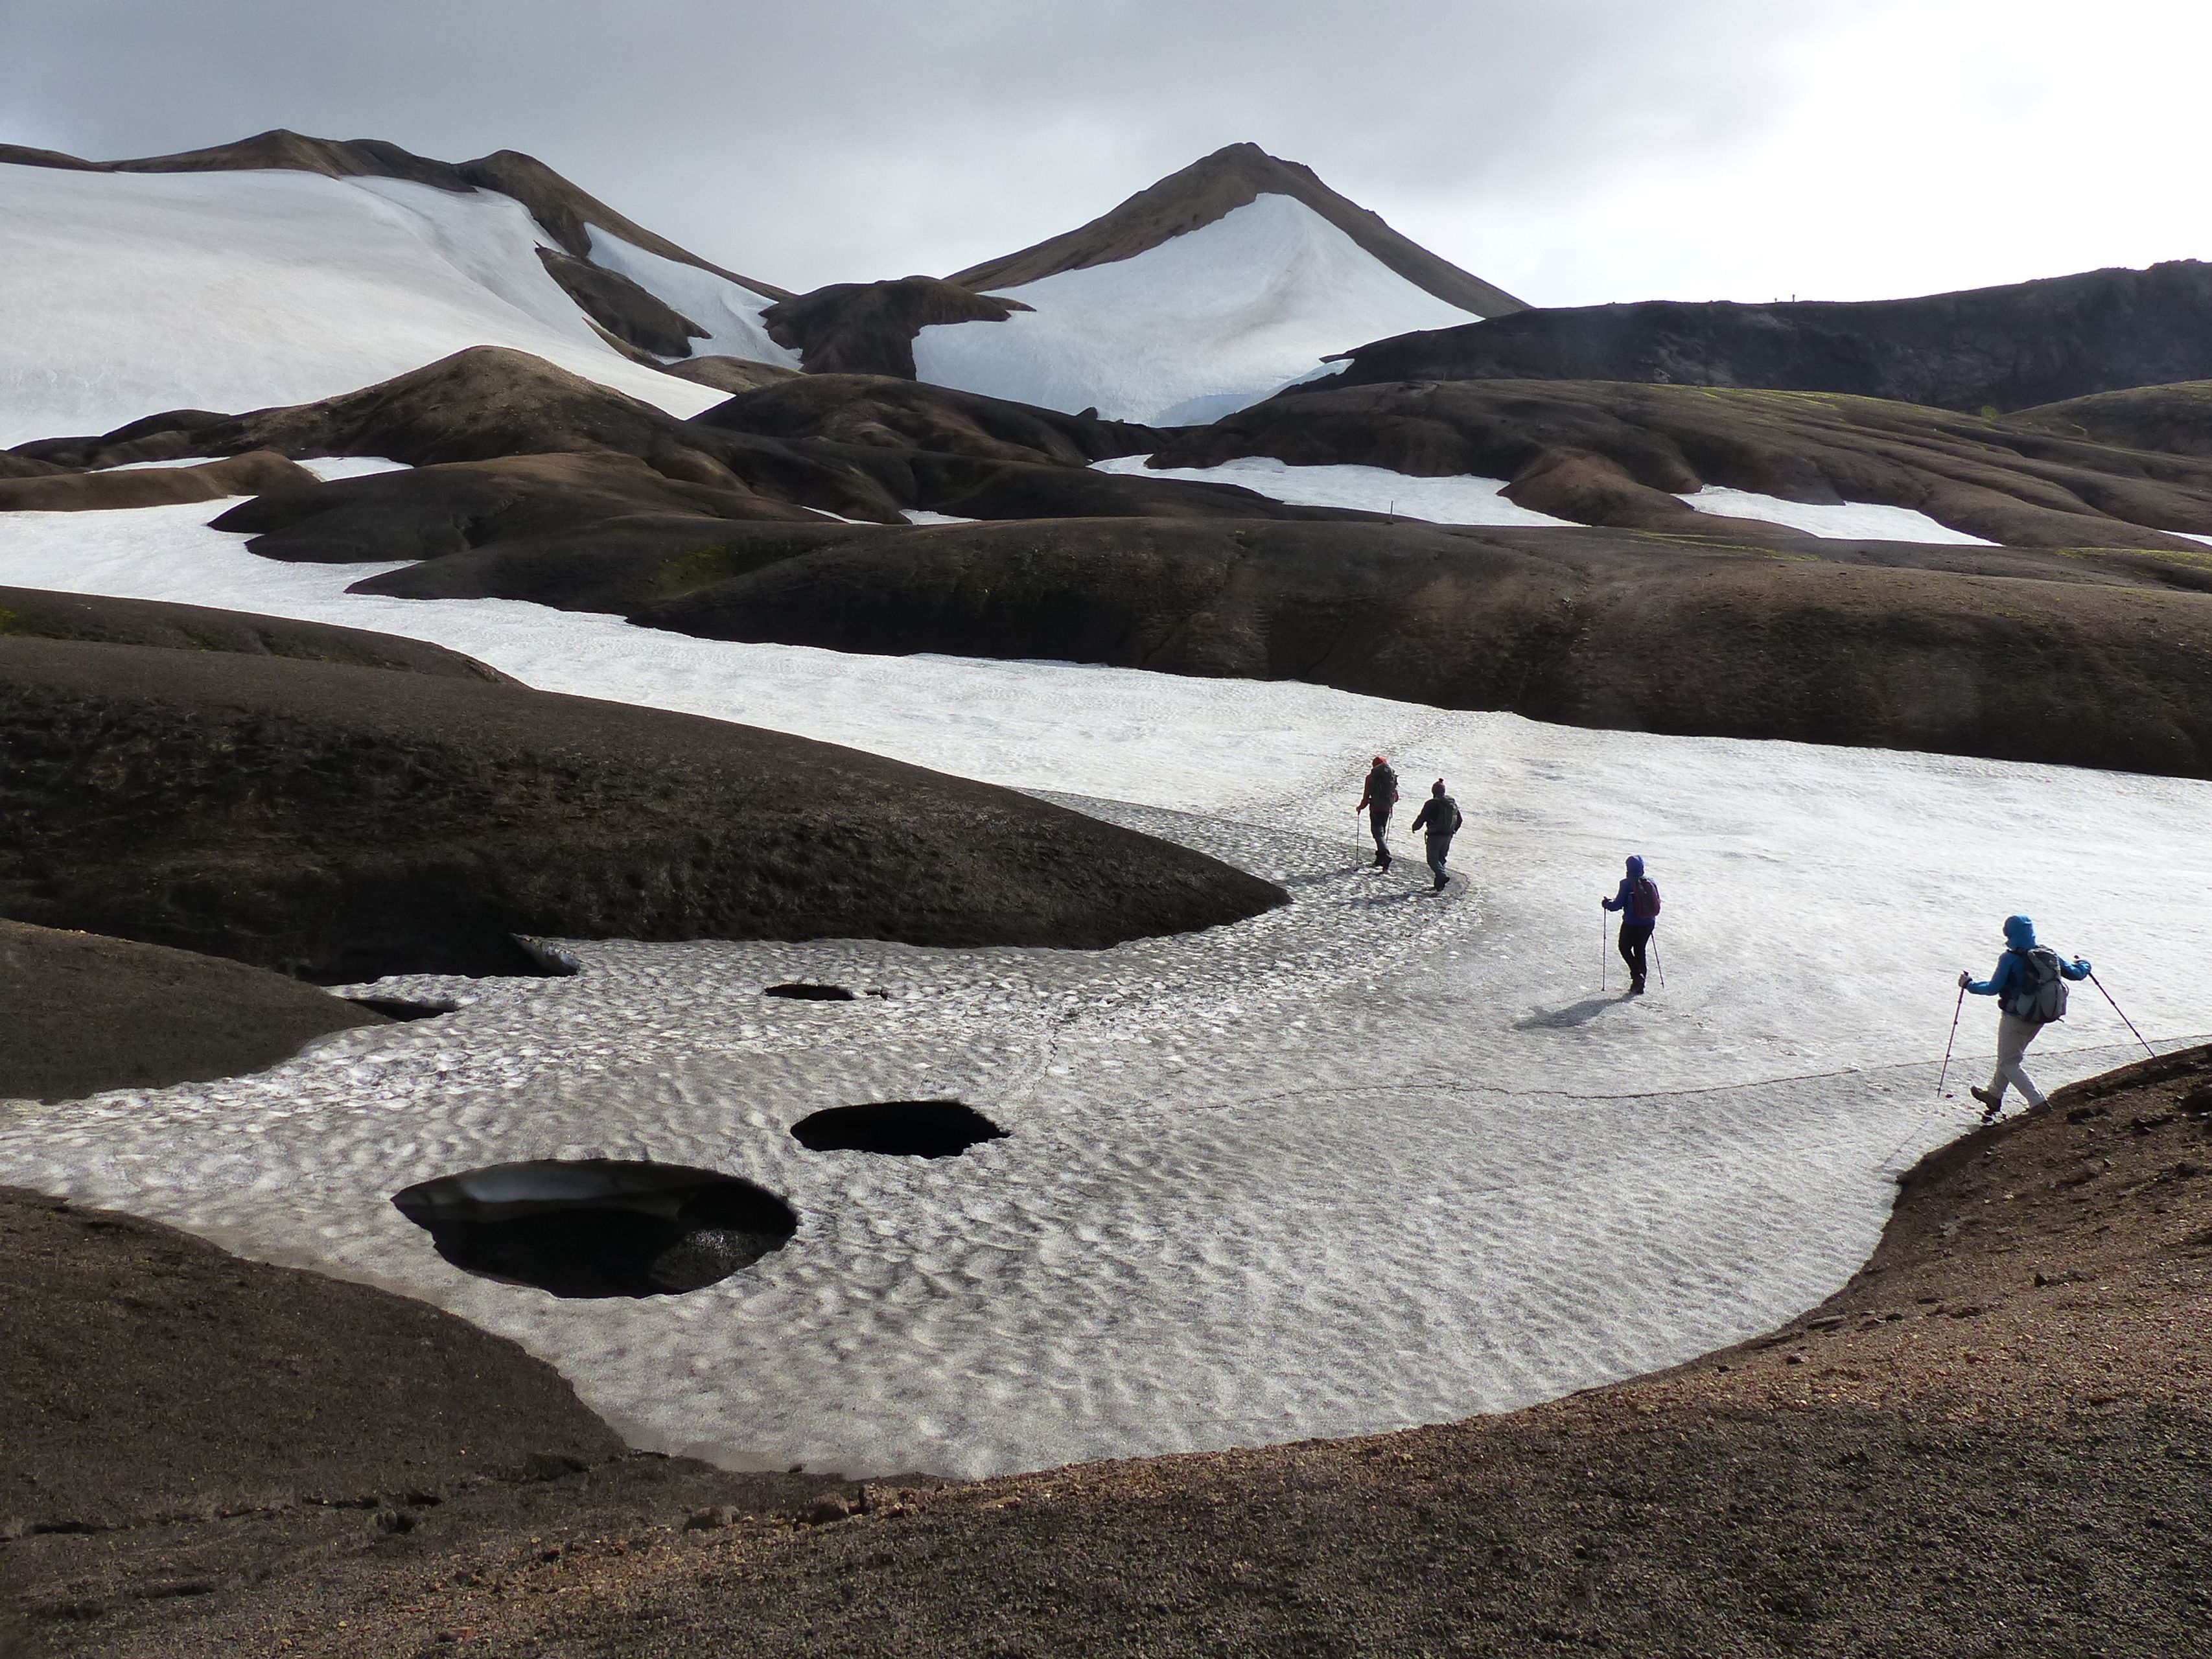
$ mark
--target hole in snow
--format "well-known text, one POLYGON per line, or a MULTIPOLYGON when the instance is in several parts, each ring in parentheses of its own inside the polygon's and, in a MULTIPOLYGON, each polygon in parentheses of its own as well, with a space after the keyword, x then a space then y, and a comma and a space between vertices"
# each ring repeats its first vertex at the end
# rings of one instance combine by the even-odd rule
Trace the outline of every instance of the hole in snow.
POLYGON ((397 1193, 392 1201, 407 1218, 429 1232, 437 1252, 453 1265, 485 1278, 538 1287, 563 1298, 641 1297, 687 1292, 718 1282, 786 1244, 797 1228, 797 1215, 781 1198, 747 1181, 715 1171, 640 1161, 584 1160, 507 1163, 426 1182, 397 1193))
POLYGON ((783 999, 822 1001, 850 1001, 854 1000, 854 993, 841 986, 802 982, 793 982, 768 987, 763 991, 763 995, 783 999))
POLYGON ((349 997, 343 1000, 396 1021, 410 1021, 433 1018, 457 1012, 460 1006, 458 1002, 448 1000, 419 1000, 392 997, 349 997))
POLYGON ((811 1152, 857 1151, 880 1154, 934 1158, 957 1155, 974 1145, 1006 1137, 1007 1133, 979 1112, 958 1101, 878 1102, 829 1109, 813 1113, 793 1126, 791 1133, 811 1152))

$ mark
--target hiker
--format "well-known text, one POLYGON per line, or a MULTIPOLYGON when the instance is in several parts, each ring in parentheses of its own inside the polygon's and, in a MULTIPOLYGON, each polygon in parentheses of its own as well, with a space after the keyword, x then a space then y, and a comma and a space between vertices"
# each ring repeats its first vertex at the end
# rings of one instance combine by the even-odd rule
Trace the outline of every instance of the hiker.
POLYGON ((1601 898, 1601 908, 1608 912, 1620 912, 1622 918, 1616 947, 1631 973, 1630 997, 1644 994, 1646 976, 1646 952, 1662 907, 1658 887, 1644 874, 1644 862, 1641 855, 1630 855, 1626 861, 1626 874, 1613 899, 1601 898))
POLYGON ((1447 884, 1446 860, 1453 837, 1465 822, 1453 799, 1446 792, 1445 781, 1439 777, 1432 785, 1431 799, 1425 802, 1409 828, 1415 830, 1426 830, 1426 861, 1434 878, 1432 891, 1441 892, 1447 884))
POLYGON ((1367 811, 1376 848, 1373 867, 1387 870, 1393 862, 1385 839, 1390 817, 1399 797, 1397 776, 1384 757, 1375 756, 1356 811, 1367 811))
POLYGON ((2063 1018, 2068 1005, 2065 981, 2088 979, 2092 970, 2089 961, 2078 957, 2069 963, 2036 940, 2032 919, 2015 914, 2002 924, 2008 948, 1989 981, 1974 981, 1969 972, 1961 972, 1958 983, 1964 993, 1998 997, 2000 1012, 1996 1067, 1988 1088, 1972 1087, 1969 1092, 1984 1106, 1984 1123, 2000 1115, 2008 1085, 2016 1085, 2032 1109, 2044 1104, 2045 1098, 2023 1069, 2024 1051, 2047 1024, 2063 1018))

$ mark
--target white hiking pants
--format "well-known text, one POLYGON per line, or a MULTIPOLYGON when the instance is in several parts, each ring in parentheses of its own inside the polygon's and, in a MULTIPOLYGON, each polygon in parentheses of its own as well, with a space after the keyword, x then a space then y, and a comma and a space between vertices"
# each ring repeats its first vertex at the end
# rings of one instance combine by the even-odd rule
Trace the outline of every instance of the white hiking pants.
POLYGON ((2026 1049, 2044 1028, 2040 1024, 2003 1012, 2000 1018, 1996 1066, 1989 1090, 1995 1102, 2002 1102, 2008 1085, 2015 1085, 2031 1106, 2041 1106, 2045 1098, 2025 1071, 2022 1063, 2026 1049))

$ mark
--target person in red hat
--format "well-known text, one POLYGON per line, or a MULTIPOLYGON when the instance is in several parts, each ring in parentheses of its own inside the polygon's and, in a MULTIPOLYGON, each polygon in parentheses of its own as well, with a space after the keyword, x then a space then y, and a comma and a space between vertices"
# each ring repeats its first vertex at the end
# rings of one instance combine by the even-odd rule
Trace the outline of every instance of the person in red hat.
POLYGON ((1385 757, 1374 756, 1360 801, 1354 810, 1368 811, 1376 849, 1373 867, 1388 870, 1392 861, 1386 842, 1386 835, 1392 811, 1399 798, 1397 777, 1385 757))

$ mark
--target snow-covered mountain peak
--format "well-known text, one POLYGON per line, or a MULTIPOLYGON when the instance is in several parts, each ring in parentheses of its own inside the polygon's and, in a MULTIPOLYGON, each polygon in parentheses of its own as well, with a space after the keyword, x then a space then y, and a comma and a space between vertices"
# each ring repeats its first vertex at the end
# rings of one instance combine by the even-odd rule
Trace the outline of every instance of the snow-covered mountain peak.
POLYGON ((1372 337, 1459 325, 1473 316, 1390 270, 1338 227, 1297 198, 1267 191, 1207 223, 1111 262, 1073 266, 994 294, 1025 307, 1002 320, 923 327, 914 342, 915 372, 923 380, 1072 412, 1093 407, 1103 416, 1160 425, 1204 423, 1265 398, 1285 385, 1326 372, 1322 359, 1372 337))
POLYGON ((1376 215, 1332 190, 1309 167, 1271 155, 1253 143, 1239 143, 1224 147, 1149 186, 1087 224, 1010 255, 968 268, 948 279, 971 289, 1001 291, 1065 272, 1129 258, 1215 222, 1263 196, 1280 196, 1299 203, 1343 233, 1383 266, 1432 296, 1478 318, 1525 309, 1522 301, 1407 240, 1376 215))
POLYGON ((1325 371, 1322 360, 1389 333, 1448 327, 1524 308, 1520 301, 1410 241, 1371 212, 1328 188, 1311 169, 1242 143, 1226 147, 1157 182, 1090 223, 1015 253, 957 272, 950 283, 1024 307, 1002 319, 924 326, 914 340, 915 372, 924 380, 1067 410, 1095 408, 1104 416, 1161 424, 1206 422, 1325 371))

